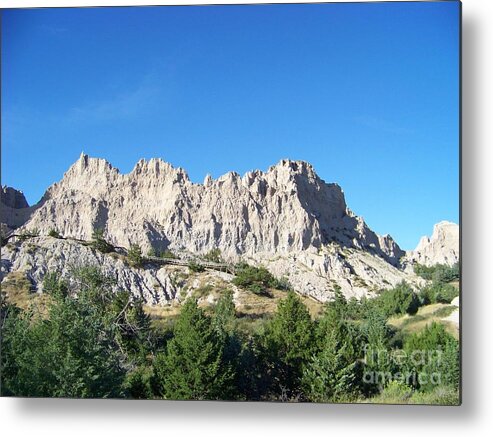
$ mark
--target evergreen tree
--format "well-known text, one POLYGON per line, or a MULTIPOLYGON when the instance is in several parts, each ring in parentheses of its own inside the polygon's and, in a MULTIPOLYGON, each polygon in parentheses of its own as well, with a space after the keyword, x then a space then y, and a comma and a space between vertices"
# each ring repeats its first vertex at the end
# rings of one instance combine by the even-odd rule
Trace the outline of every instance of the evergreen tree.
POLYGON ((104 230, 100 228, 94 228, 92 235, 92 239, 91 244, 94 248, 102 253, 109 253, 113 251, 114 251, 114 247, 105 240, 104 235, 104 230))
POLYGON ((407 372, 414 373, 416 377, 412 381, 412 385, 421 390, 428 391, 432 390, 438 386, 446 385, 457 388, 459 383, 460 373, 459 350, 458 341, 449 334, 443 325, 434 322, 422 331, 408 337, 404 345, 404 350, 407 356, 407 360, 404 367, 407 372))
POLYGON ((143 264, 143 261, 142 250, 140 246, 136 244, 131 244, 127 254, 127 257, 129 262, 132 267, 140 268, 143 264))
POLYGON ((2 385, 3 393, 18 396, 55 397, 115 397, 122 396, 121 384, 125 375, 122 367, 123 359, 115 339, 115 332, 105 324, 98 311, 85 300, 57 296, 49 308, 47 319, 39 317, 33 318, 31 313, 18 314, 6 319, 2 332, 2 385))
POLYGON ((161 395, 167 399, 192 399, 196 400, 211 399, 232 399, 233 391, 232 383, 234 375, 233 371, 224 358, 224 344, 217 332, 211 320, 197 305, 196 300, 190 299, 184 305, 174 329, 174 336, 169 342, 165 353, 157 356, 155 364, 157 383, 161 395))
POLYGON ((326 304, 324 315, 317 324, 315 330, 316 348, 305 369, 303 376, 303 385, 306 397, 311 401, 322 402, 346 401, 358 396, 362 380, 362 367, 360 362, 361 354, 361 343, 359 334, 357 330, 349 319, 350 309, 346 300, 338 288, 334 300, 326 304))
POLYGON ((294 400, 302 397, 301 382, 303 367, 311 355, 313 344, 313 324, 307 309, 301 300, 293 291, 289 291, 287 297, 279 302, 276 315, 267 328, 262 340, 264 353, 271 379, 271 389, 275 395, 280 396, 282 400, 294 400))

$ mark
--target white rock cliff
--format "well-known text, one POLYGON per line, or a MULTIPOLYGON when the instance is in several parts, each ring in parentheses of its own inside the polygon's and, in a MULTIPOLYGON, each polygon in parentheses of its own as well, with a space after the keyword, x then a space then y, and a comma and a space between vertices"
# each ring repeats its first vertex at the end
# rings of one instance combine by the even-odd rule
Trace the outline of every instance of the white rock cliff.
MULTIPOLYGON (((346 204, 343 192, 337 184, 327 183, 318 177, 311 165, 302 161, 283 160, 265 172, 253 171, 242 176, 231 172, 215 180, 207 176, 202 184, 192 183, 183 169, 173 167, 160 159, 140 160, 129 174, 122 174, 107 161, 83 155, 65 174, 61 181, 52 185, 38 204, 30 208, 23 204, 21 209, 29 213, 8 226, 39 230, 43 237, 53 228, 65 237, 90 241, 93 228, 103 228, 108 241, 117 246, 128 247, 133 243, 141 245, 145 254, 151 247, 157 250, 169 249, 182 256, 198 256, 218 247, 226 261, 236 262, 242 259, 254 264, 263 264, 277 276, 286 276, 297 291, 324 301, 330 298, 338 285, 346 296, 370 295, 377 289, 392 286, 403 280, 418 284, 420 280, 409 270, 402 269, 401 262, 405 254, 389 235, 380 236, 371 231, 362 219, 351 212, 346 204)), ((176 293, 158 271, 130 273, 113 257, 97 255, 87 248, 65 240, 40 239, 38 245, 58 270, 66 271, 69 264, 84 261, 103 266, 108 272, 114 271, 122 286, 154 303, 174 299, 176 293), (162 283, 160 292, 151 284, 162 283)), ((31 259, 22 245, 14 250, 2 251, 2 276, 19 269, 28 270, 34 283, 40 283, 44 270, 42 258, 31 259)), ((440 249, 432 236, 431 249, 421 248, 411 260, 432 258, 430 253, 440 249)))
POLYGON ((459 261, 459 240, 460 230, 457 224, 446 221, 442 221, 434 226, 432 237, 423 236, 415 250, 408 253, 407 257, 412 261, 428 266, 439 264, 453 265, 459 261))

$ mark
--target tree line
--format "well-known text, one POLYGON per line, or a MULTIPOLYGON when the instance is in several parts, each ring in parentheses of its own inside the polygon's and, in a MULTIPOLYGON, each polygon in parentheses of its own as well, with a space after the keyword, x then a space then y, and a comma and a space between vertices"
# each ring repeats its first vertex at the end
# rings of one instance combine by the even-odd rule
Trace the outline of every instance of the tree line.
MULTIPOLYGON (((371 299, 347 300, 337 288, 334 299, 325 305, 323 315, 314 321, 297 293, 288 289, 275 314, 252 333, 240 329, 232 294, 225 291, 213 307, 201 308, 193 297, 185 302, 173 327, 169 329, 154 328, 140 300, 125 291, 112 292, 114 281, 93 266, 75 269, 69 282, 52 273, 46 275, 43 288, 49 298, 43 306, 35 305, 28 311, 23 311, 2 299, 1 314, 1 394, 5 396, 75 397, 95 398, 253 400, 332 402, 366 401, 390 390, 414 394, 433 393, 444 386, 456 403, 459 380, 459 343, 439 324, 433 324, 421 332, 404 337, 386 323, 391 315, 414 312, 424 301, 424 296, 416 293, 404 283, 371 299), (412 356, 416 352, 435 357, 423 360, 412 356), (437 384, 428 377, 434 374, 441 376, 437 384)), ((263 271, 257 273, 245 265, 238 285, 257 293, 267 289, 272 279, 263 271)), ((434 401, 443 402, 439 395, 434 401)))

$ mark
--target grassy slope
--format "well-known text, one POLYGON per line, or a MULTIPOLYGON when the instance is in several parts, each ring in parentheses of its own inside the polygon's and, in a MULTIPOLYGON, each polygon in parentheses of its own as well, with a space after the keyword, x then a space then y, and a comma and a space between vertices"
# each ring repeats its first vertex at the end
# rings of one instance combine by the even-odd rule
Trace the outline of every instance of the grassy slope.
POLYGON ((444 324, 449 333, 458 339, 458 329, 455 324, 442 319, 452 313, 456 308, 455 306, 447 304, 442 304, 438 303, 424 306, 419 308, 418 312, 414 315, 407 315, 392 317, 388 320, 388 324, 402 331, 404 335, 415 333, 420 331, 433 322, 444 324))

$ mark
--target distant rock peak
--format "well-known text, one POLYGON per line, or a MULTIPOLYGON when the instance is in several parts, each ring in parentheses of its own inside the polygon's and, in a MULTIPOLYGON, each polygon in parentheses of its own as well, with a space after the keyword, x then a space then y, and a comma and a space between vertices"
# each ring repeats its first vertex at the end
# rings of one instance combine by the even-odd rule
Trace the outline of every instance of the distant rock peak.
POLYGON ((442 221, 434 225, 433 232, 431 237, 423 236, 420 240, 415 250, 408 252, 407 256, 410 261, 429 266, 436 264, 444 264, 451 265, 459 261, 459 248, 460 232, 459 225, 448 221, 442 221))
POLYGON ((7 207, 17 209, 26 208, 30 207, 22 191, 16 189, 5 185, 3 185, 1 191, 1 196, 0 198, 2 203, 7 207))

